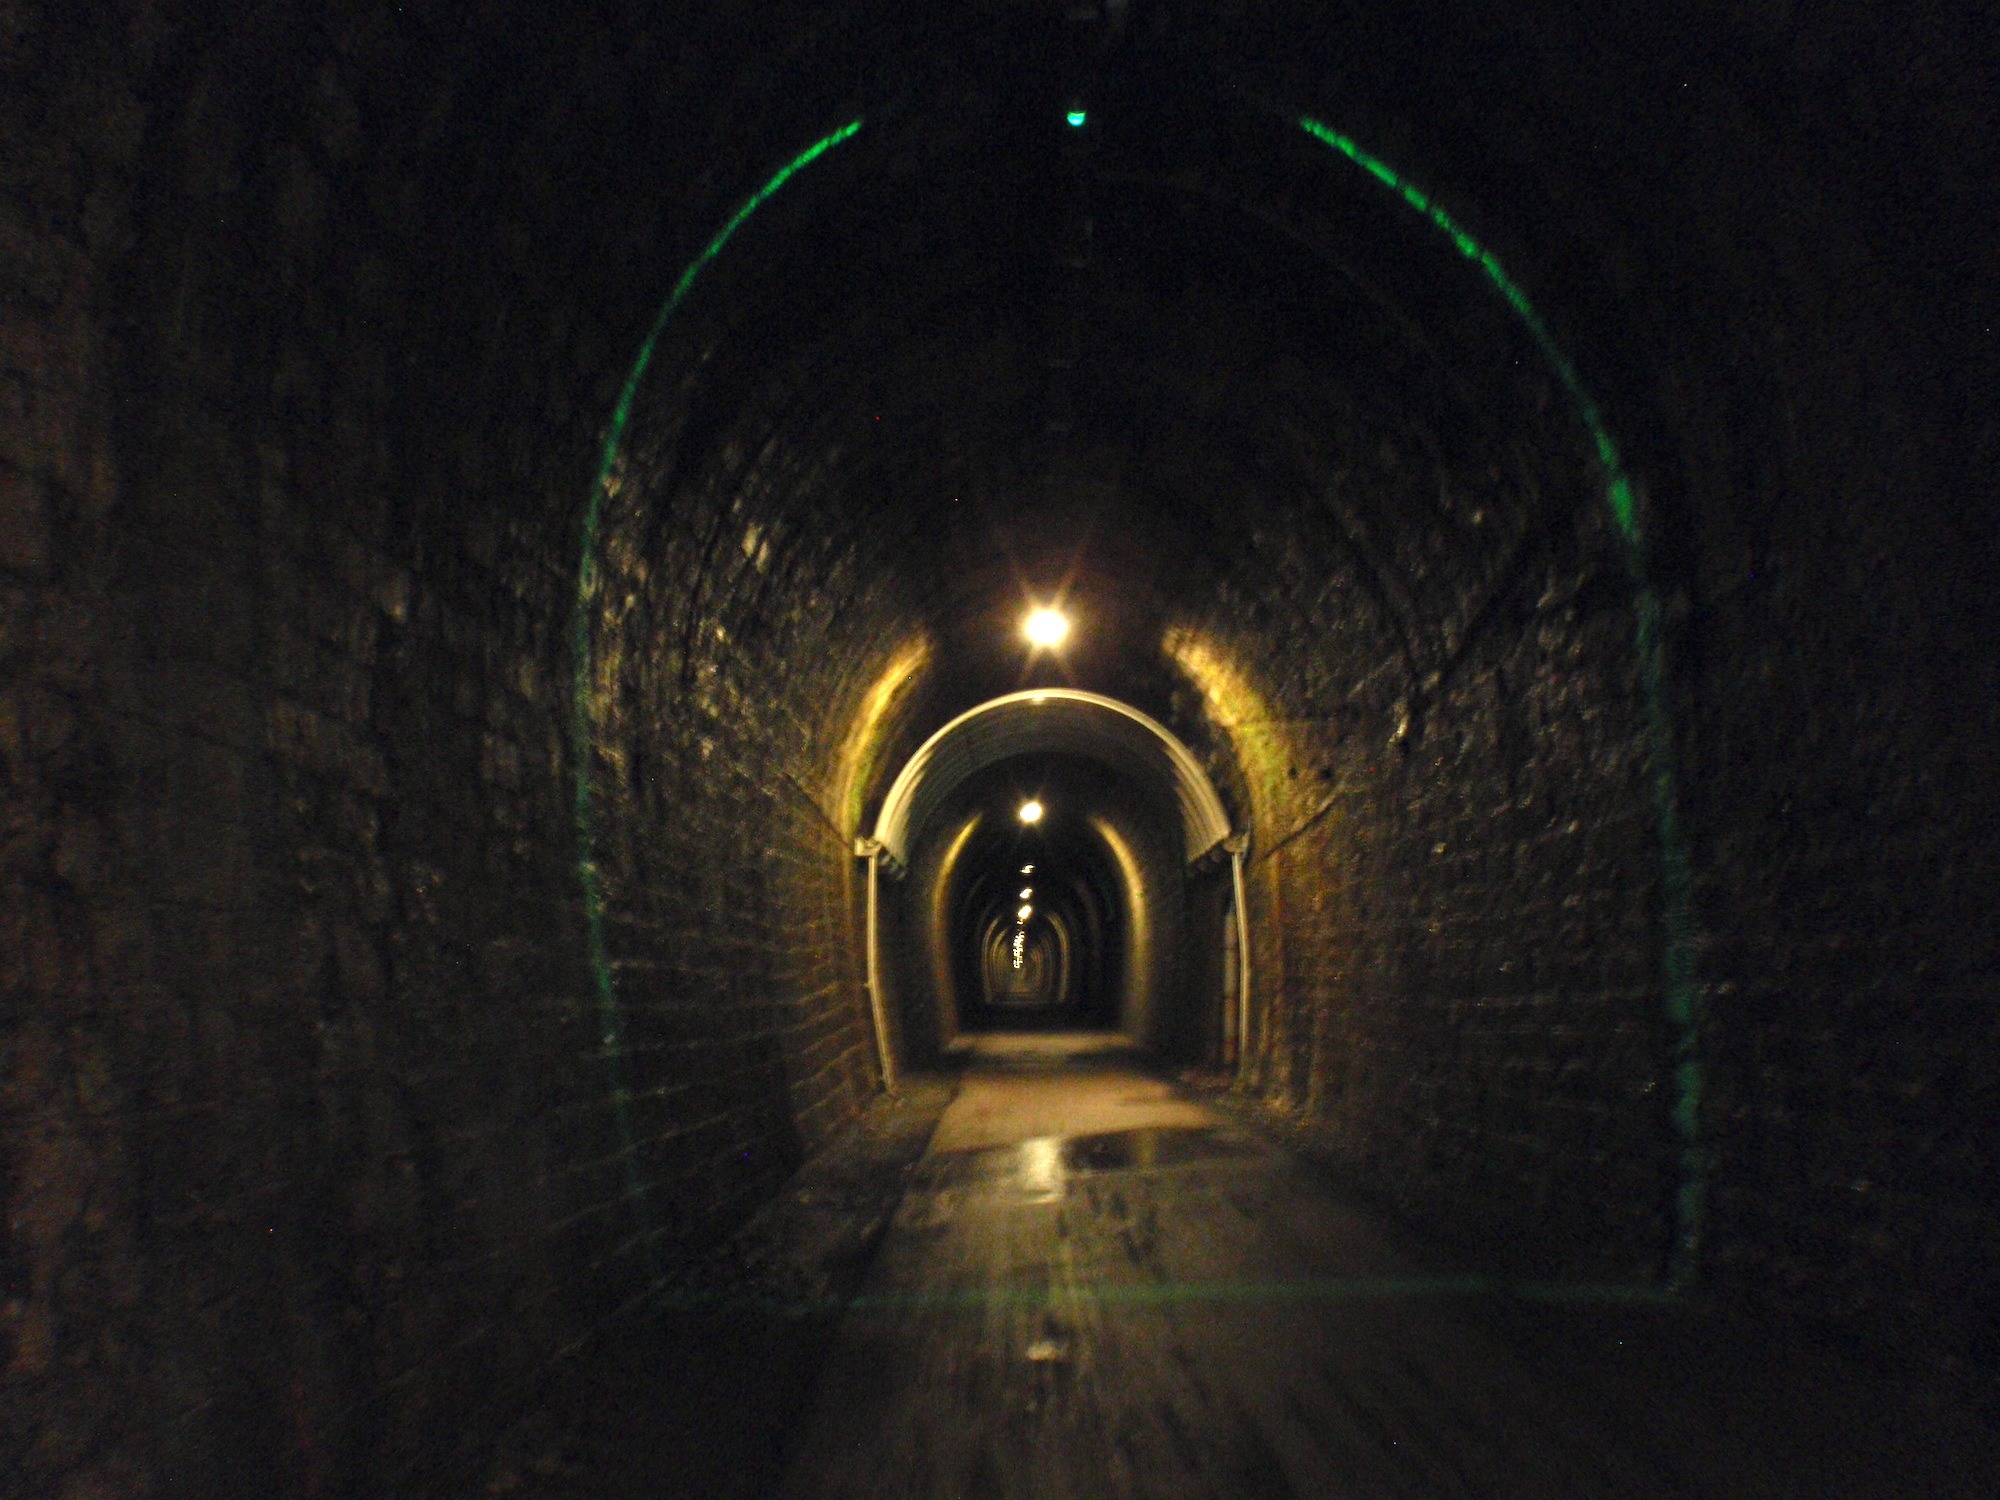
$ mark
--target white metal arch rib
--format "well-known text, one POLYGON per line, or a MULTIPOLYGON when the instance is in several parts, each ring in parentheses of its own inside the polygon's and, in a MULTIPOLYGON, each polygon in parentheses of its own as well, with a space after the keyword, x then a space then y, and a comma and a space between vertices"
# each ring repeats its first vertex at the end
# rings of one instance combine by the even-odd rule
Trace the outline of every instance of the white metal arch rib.
POLYGON ((907 865, 909 840, 947 795, 977 771, 1011 756, 1034 753, 1072 753, 1150 778, 1164 777, 1174 787, 1190 862, 1200 859, 1230 837, 1229 821, 1214 786, 1188 747, 1160 723, 1128 704, 1101 695, 1072 689, 1031 689, 991 699, 952 719, 929 737, 896 775, 877 818, 872 841, 897 866, 907 865))

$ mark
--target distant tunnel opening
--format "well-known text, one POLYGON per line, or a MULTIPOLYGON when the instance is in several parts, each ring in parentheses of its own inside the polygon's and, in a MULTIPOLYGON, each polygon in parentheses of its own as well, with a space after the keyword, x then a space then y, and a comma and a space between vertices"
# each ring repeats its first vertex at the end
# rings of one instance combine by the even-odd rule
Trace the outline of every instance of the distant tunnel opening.
POLYGON ((1098 845, 1076 827, 1082 806, 1069 785, 1056 793, 1050 784, 1077 781, 1019 761, 996 768, 1003 795, 981 826, 1011 837, 990 836, 964 849, 965 869, 946 873, 946 889, 959 893, 947 920, 956 961, 952 966, 960 1029, 1050 1028, 1111 1030, 1117 1027, 1132 922, 1128 913, 1132 896, 1098 845), (1029 794, 1062 811, 1032 827, 1007 826, 1006 815, 1029 794))
POLYGON ((875 826, 878 844, 905 851, 910 877, 898 885, 898 929, 920 939, 906 946, 891 984, 900 998, 905 1044, 918 1062, 931 1061, 961 1033, 1005 1029, 1115 1030, 1167 1061, 1211 1061, 1201 1043, 1219 1029, 1221 997, 1212 984, 1222 929, 1214 902, 1198 896, 1213 887, 1228 819, 1214 787, 1188 748, 1156 722, 1128 705, 1065 688, 1010 694, 968 711, 927 739, 890 786, 875 826), (1189 874, 1190 849, 1201 858, 1199 873, 1189 874))

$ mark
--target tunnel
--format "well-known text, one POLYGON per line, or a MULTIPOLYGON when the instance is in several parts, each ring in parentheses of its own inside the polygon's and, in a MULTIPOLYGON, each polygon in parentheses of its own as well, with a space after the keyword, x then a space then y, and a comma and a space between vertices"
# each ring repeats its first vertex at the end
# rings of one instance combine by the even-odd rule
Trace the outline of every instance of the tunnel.
POLYGON ((1994 481, 2000 462, 2000 100, 1989 19, 1957 0, 1611 7, 1136 0, 677 4, 619 0, 11 0, 0 28, 0 1493, 76 1500, 256 1496, 1992 1495, 2000 1478, 2000 891, 1994 481))
POLYGON ((1198 870, 1215 871, 1233 837, 1221 797, 1192 751, 1163 725, 1128 704, 1075 688, 1022 689, 975 706, 933 731, 890 782, 870 836, 858 844, 878 888, 881 869, 921 871, 903 905, 907 930, 918 934, 915 968, 900 980, 881 956, 879 894, 872 906, 864 949, 876 956, 867 983, 883 997, 884 1018, 901 1009, 903 1052, 930 1063, 966 1028, 1114 1030, 1160 1059, 1201 1060, 1188 1044, 1204 1027, 1214 1035, 1224 1015, 1220 990, 1203 996, 1201 982, 1221 952, 1215 900, 1202 900, 1198 870))

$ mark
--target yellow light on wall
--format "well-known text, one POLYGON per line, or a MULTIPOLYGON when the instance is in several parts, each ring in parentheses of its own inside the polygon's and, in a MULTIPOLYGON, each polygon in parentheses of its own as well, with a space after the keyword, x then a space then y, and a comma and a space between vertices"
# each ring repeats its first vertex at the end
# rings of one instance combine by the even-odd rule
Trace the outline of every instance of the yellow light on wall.
POLYGON ((1021 822, 1031 825, 1040 821, 1044 814, 1044 808, 1039 801, 1032 799, 1023 803, 1019 808, 1018 815, 1021 822))
POLYGON ((1202 693, 1207 719, 1227 737, 1248 785, 1251 821, 1258 827, 1287 824, 1298 809, 1291 806, 1300 789, 1288 773, 1304 751, 1293 744, 1290 727, 1270 708, 1249 672, 1243 669, 1221 645, 1187 628, 1175 626, 1165 632, 1162 643, 1166 655, 1202 693))
POLYGON ((891 656, 879 675, 862 696, 859 707, 850 723, 838 754, 837 784, 841 815, 847 828, 859 832, 866 799, 879 758, 895 739, 897 728, 916 700, 914 690, 929 669, 932 649, 928 638, 913 638, 891 656))
POLYGON ((1045 606, 1032 609, 1023 621, 1023 635, 1031 646, 1045 650, 1057 648, 1067 639, 1071 628, 1069 620, 1060 610, 1045 606))

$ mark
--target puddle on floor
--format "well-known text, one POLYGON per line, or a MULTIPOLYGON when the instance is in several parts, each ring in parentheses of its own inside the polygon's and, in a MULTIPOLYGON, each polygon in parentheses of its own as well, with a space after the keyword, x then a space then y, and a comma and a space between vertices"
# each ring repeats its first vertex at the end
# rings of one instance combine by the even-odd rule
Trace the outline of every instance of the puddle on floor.
POLYGON ((927 1163, 929 1187, 1008 1186, 1038 1198, 1059 1197, 1068 1178, 1111 1172, 1155 1170, 1203 1162, 1246 1158, 1261 1152, 1256 1140, 1233 1129, 1212 1127, 1146 1127, 1073 1137, 1039 1136, 1011 1145, 940 1154, 927 1163))
POLYGON ((1149 1127, 1077 1137, 1063 1142, 1062 1155, 1068 1170, 1079 1173, 1170 1167, 1203 1160, 1240 1157, 1255 1153, 1256 1143, 1238 1132, 1214 1127, 1149 1127))

